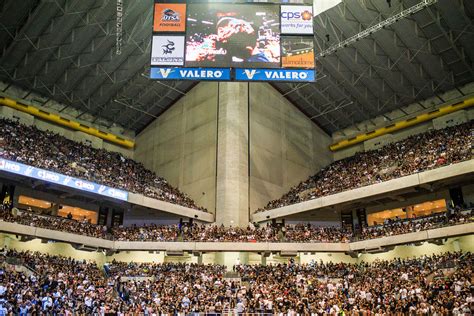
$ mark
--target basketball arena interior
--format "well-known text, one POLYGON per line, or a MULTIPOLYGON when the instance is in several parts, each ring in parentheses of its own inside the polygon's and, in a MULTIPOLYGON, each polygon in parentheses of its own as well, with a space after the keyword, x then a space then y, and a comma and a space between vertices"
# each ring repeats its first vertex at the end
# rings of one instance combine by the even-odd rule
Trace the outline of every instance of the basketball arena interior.
POLYGON ((0 315, 439 315, 474 315, 474 0, 274 0, 260 1, 198 0, 2 0, 0 10, 0 315))

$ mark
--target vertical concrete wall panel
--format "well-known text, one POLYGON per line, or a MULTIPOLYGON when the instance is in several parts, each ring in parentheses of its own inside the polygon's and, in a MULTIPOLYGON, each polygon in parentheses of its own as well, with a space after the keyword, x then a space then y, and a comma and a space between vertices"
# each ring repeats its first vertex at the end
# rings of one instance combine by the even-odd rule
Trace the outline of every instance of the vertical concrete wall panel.
POLYGON ((206 207, 211 213, 215 211, 216 153, 217 125, 217 83, 200 83, 152 123, 137 136, 136 143, 135 158, 147 167, 166 179, 174 186, 180 189, 194 199, 198 205, 206 207))
POLYGON ((332 154, 329 149, 331 138, 318 127, 314 123, 287 100, 277 91, 268 84, 264 83, 256 83, 250 85, 250 181, 250 210, 253 211, 265 205, 271 200, 278 198, 285 193, 293 186, 306 179, 328 164, 332 161, 332 154))

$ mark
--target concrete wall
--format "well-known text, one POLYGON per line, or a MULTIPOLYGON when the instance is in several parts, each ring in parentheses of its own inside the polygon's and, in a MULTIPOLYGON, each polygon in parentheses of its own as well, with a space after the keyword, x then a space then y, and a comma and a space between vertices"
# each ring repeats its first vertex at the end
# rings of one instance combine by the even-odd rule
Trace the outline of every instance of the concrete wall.
MULTIPOLYGON (((268 84, 256 83, 249 85, 249 97, 244 94, 235 96, 235 103, 239 108, 249 106, 249 128, 246 124, 232 127, 236 129, 243 128, 250 130, 250 172, 249 207, 250 211, 263 206, 270 200, 279 197, 295 185, 331 162, 333 154, 327 149, 332 139, 327 135, 268 84)), ((227 86, 222 88, 220 93, 217 83, 200 83, 186 95, 145 129, 136 139, 135 159, 142 162, 148 168, 167 179, 171 184, 178 187, 189 195, 199 204, 214 212, 216 208, 216 145, 223 146, 218 140, 218 135, 227 146, 237 146, 232 142, 225 139, 224 135, 219 135, 217 117, 224 114, 218 112, 219 94, 225 97, 228 93, 227 86)), ((240 162, 241 172, 248 174, 248 170, 244 170, 240 162)), ((224 164, 233 165, 231 161, 220 161, 224 164)))
POLYGON ((141 162, 147 167, 166 179, 174 186, 178 187, 196 201, 198 205, 206 207, 210 212, 214 212, 215 208, 216 153, 217 125, 217 83, 201 83, 189 92, 181 99, 152 123, 141 133, 136 138, 135 159, 141 162))
POLYGON ((74 248, 69 244, 65 243, 47 242, 43 242, 39 239, 34 239, 27 242, 21 242, 13 236, 2 234, 0 234, 0 248, 6 247, 8 249, 14 249, 18 251, 30 251, 62 256, 69 257, 79 260, 91 260, 103 265, 105 261, 105 254, 102 252, 96 252, 80 251, 74 248))
POLYGON ((425 255, 441 254, 447 252, 452 252, 459 251, 470 252, 474 251, 474 235, 469 235, 456 238, 450 238, 442 245, 437 245, 426 242, 419 246, 406 245, 398 246, 393 250, 385 253, 375 254, 363 254, 358 258, 358 262, 372 262, 376 260, 392 260, 396 258, 404 258, 417 257, 425 255))
POLYGON ((132 208, 128 209, 124 212, 124 226, 138 225, 138 226, 154 224, 163 225, 171 225, 179 223, 179 217, 178 215, 162 212, 158 210, 150 209, 139 206, 133 206, 132 208))
MULTIPOLYGON (((103 140, 103 139, 78 131, 72 130, 37 118, 32 115, 4 106, 0 106, 0 117, 4 117, 10 119, 18 119, 20 123, 27 125, 33 125, 41 130, 54 132, 74 141, 86 143, 95 148, 109 150, 107 151, 118 152, 125 156, 133 159, 133 150, 128 149, 103 140)), ((90 126, 94 126, 89 123, 84 123, 90 126)))
POLYGON ((250 84, 250 111, 249 115, 250 127, 250 212, 266 205, 268 201, 281 197, 285 193, 293 186, 306 179, 328 164, 332 161, 332 154, 328 148, 331 142, 331 138, 273 88, 269 84, 261 83, 250 84))

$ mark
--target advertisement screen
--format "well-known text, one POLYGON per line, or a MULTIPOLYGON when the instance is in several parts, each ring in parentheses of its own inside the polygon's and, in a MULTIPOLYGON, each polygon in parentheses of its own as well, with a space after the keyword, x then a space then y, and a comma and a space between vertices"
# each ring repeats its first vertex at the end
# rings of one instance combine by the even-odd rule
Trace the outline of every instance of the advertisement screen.
POLYGON ((120 200, 127 201, 128 199, 128 192, 80 179, 45 170, 20 163, 0 158, 0 171, 2 171, 37 179, 56 184, 79 190, 97 194, 120 200))
POLYGON ((302 34, 313 34, 313 10, 312 6, 303 6, 285 5, 281 5, 281 34, 293 34, 297 35, 302 34))
POLYGON ((186 12, 186 4, 179 4, 155 3, 154 14, 154 19, 153 32, 185 32, 186 12))
POLYGON ((282 44, 282 68, 314 68, 315 66, 314 45, 314 41, 312 37, 304 36, 282 36, 281 42, 282 44))
POLYGON ((152 43, 151 66, 159 65, 184 66, 184 36, 153 36, 152 43))
POLYGON ((187 13, 186 42, 186 67, 254 67, 279 68, 281 63, 280 54, 280 15, 279 6, 274 4, 229 4, 215 3, 199 4, 188 4, 187 13))

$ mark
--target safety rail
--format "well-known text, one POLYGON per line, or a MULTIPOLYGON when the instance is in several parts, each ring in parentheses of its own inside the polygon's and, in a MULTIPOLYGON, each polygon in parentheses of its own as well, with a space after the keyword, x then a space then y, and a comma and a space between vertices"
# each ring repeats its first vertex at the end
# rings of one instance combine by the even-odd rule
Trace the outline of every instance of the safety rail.
MULTIPOLYGON (((448 214, 448 212, 438 213, 421 217, 401 219, 396 221, 392 221, 387 224, 368 226, 363 228, 373 231, 394 227, 399 227, 412 224, 428 223, 432 225, 426 229, 420 230, 421 231, 446 227, 463 224, 470 222, 474 222, 471 209, 456 210, 456 214, 448 214)), ((71 224, 64 226, 66 230, 56 230, 64 232, 70 233, 71 225, 87 225, 81 228, 101 229, 103 235, 100 237, 88 236, 93 238, 97 238, 119 242, 150 242, 150 240, 139 240, 115 239, 108 228, 106 231, 104 226, 97 225, 66 218, 61 216, 56 216, 40 214, 36 214, 22 209, 16 209, 16 217, 10 216, 5 217, 5 211, 0 212, 0 221, 5 220, 8 222, 17 223, 11 219, 20 218, 23 214, 28 217, 29 221, 31 216, 40 219, 46 219, 50 221, 61 221, 61 224, 67 223, 71 224)), ((322 240, 316 240, 312 239, 304 240, 295 240, 287 239, 285 235, 281 234, 277 240, 270 238, 262 240, 235 241, 242 242, 259 243, 263 242, 280 243, 328 243, 351 242, 367 240, 383 237, 384 236, 377 236, 366 238, 361 238, 357 234, 345 241, 339 241, 329 242, 322 240)), ((177 238, 164 240, 163 242, 230 242, 223 240, 195 240, 184 238, 182 234, 176 237, 177 238)), ((293 232, 297 225, 287 225, 286 234, 293 232)), ((47 227, 37 227, 43 229, 50 229, 47 227)), ((393 236, 404 234, 402 233, 390 235, 393 236)), ((410 233, 414 231, 408 231, 405 233, 410 233)))
POLYGON ((0 221, 0 232, 24 235, 45 240, 52 240, 69 243, 75 245, 82 245, 84 250, 93 251, 103 250, 122 251, 174 251, 197 252, 232 252, 236 251, 249 252, 278 252, 282 251, 295 252, 342 252, 380 250, 392 246, 433 240, 437 240, 464 235, 474 234, 474 222, 403 234, 345 243, 326 243, 320 242, 316 243, 304 242, 192 242, 164 242, 142 241, 115 241, 85 236, 13 223, 0 221))

